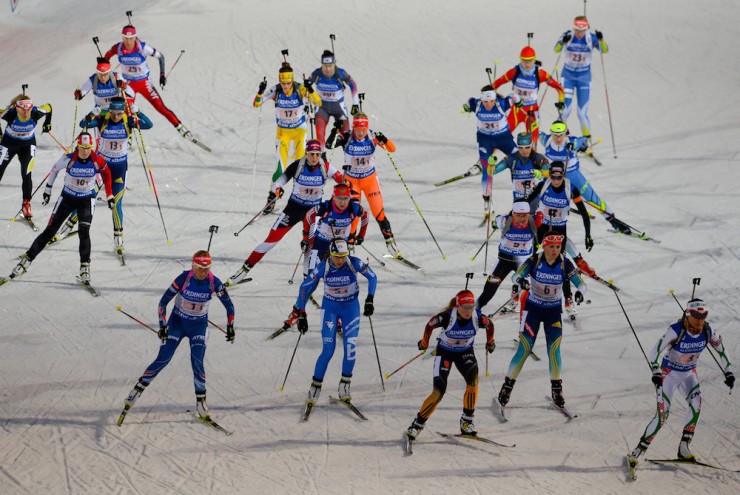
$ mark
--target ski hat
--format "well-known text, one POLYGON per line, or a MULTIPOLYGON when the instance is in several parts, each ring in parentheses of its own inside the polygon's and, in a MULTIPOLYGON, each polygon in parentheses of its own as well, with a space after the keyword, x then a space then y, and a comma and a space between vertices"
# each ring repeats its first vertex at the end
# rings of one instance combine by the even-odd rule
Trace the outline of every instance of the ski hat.
POLYGON ((328 50, 324 50, 324 51, 321 57, 321 61, 322 65, 325 64, 335 64, 336 62, 334 53, 328 50))
POLYGON ((557 120, 552 123, 550 130, 552 134, 565 134, 567 131, 567 126, 563 121, 557 120))
POLYGON ((104 57, 98 57, 97 60, 97 65, 96 69, 98 73, 107 73, 111 71, 111 67, 109 59, 108 59, 104 57))
POLYGON ((526 147, 531 146, 532 144, 532 135, 526 132, 522 132, 517 135, 517 146, 526 147))
POLYGON ((356 128, 369 128, 369 122, 368 118, 366 114, 362 112, 359 112, 354 116, 352 125, 353 129, 356 128))
POLYGON ((320 141, 315 139, 312 139, 307 142, 306 147, 306 152, 321 152, 321 145, 320 141))
POLYGON ((111 99, 109 107, 109 111, 124 111, 125 109, 125 101, 123 97, 117 96, 111 99))
POLYGON ((332 197, 342 199, 347 199, 351 197, 351 188, 347 183, 342 183, 334 186, 332 197))
POLYGON ((562 243, 565 236, 557 234, 553 231, 549 231, 543 239, 542 246, 543 248, 552 245, 556 245, 562 247, 562 243))
POLYGON ((702 299, 698 298, 691 299, 687 305, 686 313, 691 316, 695 318, 703 320, 707 318, 708 314, 708 308, 702 299))
POLYGON ((342 239, 334 239, 331 243, 329 247, 329 252, 331 256, 344 257, 349 256, 349 251, 348 246, 346 241, 342 239))
POLYGON ((481 94, 481 101, 495 101, 496 99, 496 92, 493 90, 486 90, 488 91, 483 91, 481 94))
POLYGON ((94 145, 94 141, 90 133, 86 132, 81 132, 77 139, 77 148, 92 149, 94 145))
POLYGON ((293 70, 288 62, 283 62, 281 67, 279 70, 279 79, 280 83, 292 83, 294 79, 293 70))
POLYGON ((463 290, 458 293, 456 297, 456 307, 472 306, 476 305, 475 304, 475 296, 471 291, 467 290, 463 290))
POLYGON ((524 201, 517 201, 513 203, 512 210, 513 213, 530 213, 530 206, 528 202, 524 201))
POLYGON ((536 53, 534 49, 530 46, 526 46, 521 50, 520 55, 520 59, 526 61, 531 60, 535 60, 536 58, 536 53))
POLYGON ((136 37, 137 33, 136 29, 132 24, 131 26, 130 24, 123 27, 122 32, 123 37, 130 38, 136 37))
POLYGON ((210 254, 206 251, 199 251, 192 257, 192 265, 202 268, 210 268, 212 262, 210 254))
POLYGON ((565 166, 563 162, 559 161, 554 161, 550 164, 549 173, 552 178, 553 173, 554 174, 558 174, 563 175, 565 174, 565 166))
POLYGON ((24 99, 18 100, 15 104, 15 108, 20 108, 25 110, 29 110, 34 107, 33 106, 33 102, 30 98, 26 98, 24 99))
POLYGON ((589 28, 589 24, 585 16, 577 16, 574 20, 573 25, 575 30, 581 31, 586 30, 589 28))

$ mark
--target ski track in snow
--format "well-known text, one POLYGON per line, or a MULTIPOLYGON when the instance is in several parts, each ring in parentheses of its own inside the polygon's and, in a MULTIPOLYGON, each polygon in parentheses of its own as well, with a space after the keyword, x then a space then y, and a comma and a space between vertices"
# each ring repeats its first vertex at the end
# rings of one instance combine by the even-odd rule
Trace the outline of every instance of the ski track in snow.
MULTIPOLYGON (((481 377, 475 423, 483 436, 518 446, 510 449, 435 434, 457 431, 465 382, 452 370, 447 392, 408 457, 400 438, 432 388, 432 357, 428 353, 388 379, 382 394, 369 326, 363 317, 352 387, 354 400, 369 422, 328 401, 339 381, 342 347, 337 346, 319 403, 306 424, 299 420, 321 344, 319 312, 309 307, 309 333, 301 339, 284 391, 279 391, 298 337, 295 329, 270 342, 264 338, 289 315, 299 284, 288 285, 301 235, 297 226, 249 273, 255 280, 230 292, 236 307, 237 340, 231 345, 213 328, 206 360, 209 404, 216 420, 235 434, 228 437, 185 412, 195 406, 187 343, 130 410, 122 427, 115 426, 126 395, 159 349, 156 336, 114 309, 118 306, 155 328, 157 300, 197 249, 205 248, 210 224, 220 226, 213 238, 214 274, 225 281, 264 237, 278 215, 262 217, 235 238, 234 233, 261 208, 275 162, 273 105, 268 102, 260 113, 250 105, 260 80, 275 84, 281 49, 288 48, 297 81, 316 67, 334 32, 338 61, 356 80, 372 125, 398 144, 393 160, 448 260, 442 258, 388 157, 380 150, 376 161, 388 215, 404 255, 425 268, 420 274, 387 259, 385 268, 370 260, 379 277, 374 324, 383 375, 413 357, 425 323, 462 287, 464 272, 475 272, 470 288, 478 295, 495 257, 498 234, 473 263, 469 259, 483 240, 479 175, 437 188, 432 184, 465 171, 476 158, 475 118, 459 115, 462 104, 488 82, 484 69, 495 65, 498 77, 515 64, 529 30, 543 68, 551 72, 555 59, 551 46, 583 8, 583 2, 498 2, 491 18, 489 2, 474 0, 464 5, 380 0, 370 4, 284 4, 298 15, 288 22, 284 8, 252 1, 134 0, 125 5, 104 0, 81 16, 73 0, 21 0, 14 15, 7 2, 0 6, 0 58, 7 70, 0 97, 2 107, 27 83, 34 102, 54 104, 54 135, 64 143, 72 142, 73 89, 93 72, 96 52, 89 38, 99 36, 103 51, 118 40, 128 7, 142 39, 166 54, 168 70, 184 48, 185 52, 160 95, 212 154, 184 140, 145 100, 136 102, 156 126, 142 133, 171 244, 167 246, 162 221, 135 145, 130 156, 125 207, 126 267, 120 267, 113 250, 110 215, 104 202, 98 202, 92 229, 92 278, 102 297, 93 299, 73 281, 79 265, 77 238, 45 249, 22 278, 0 288, 0 445, 0 491, 11 494, 146 493, 479 493, 653 493, 661 491, 719 495, 740 493, 739 475, 698 467, 639 463, 637 481, 629 481, 623 456, 633 448, 656 409, 649 369, 611 290, 588 278, 590 304, 578 306, 582 333, 565 324, 562 350, 565 403, 579 418, 570 422, 542 400, 550 386, 543 334, 533 347, 543 361, 528 359, 512 393, 508 422, 501 422, 496 397, 516 348, 518 318, 495 319, 497 350, 489 359, 490 377, 484 377, 483 337, 476 342, 481 377)), ((684 303, 690 296, 692 277, 703 277, 697 292, 710 304, 712 326, 721 331, 731 359, 740 360, 739 316, 740 230, 737 172, 740 93, 727 90, 740 76, 728 48, 738 36, 739 6, 626 1, 588 3, 592 28, 603 30, 611 52, 604 56, 618 158, 614 160, 600 56, 594 55, 590 115, 601 166, 582 159, 581 171, 622 219, 662 241, 660 245, 609 233, 600 214, 592 222, 593 252, 583 254, 602 277, 612 279, 646 353, 680 313, 668 290, 684 303)), ((740 469, 737 394, 729 395, 718 367, 704 354, 698 366, 704 405, 692 449, 704 462, 740 469)), ((0 229, 0 274, 7 275, 36 234, 20 222, 5 222, 0 229)), ((676 396, 670 418, 648 451, 647 458, 674 457, 688 407, 676 396)), ((0 183, 0 211, 8 221, 21 205, 18 161, 14 158, 0 183)), ((34 187, 59 155, 59 147, 39 130, 34 187)), ((493 209, 500 214, 510 209, 510 178, 506 172, 494 177, 493 209)), ((372 219, 364 247, 380 258, 387 250, 372 219)), ((541 110, 543 130, 556 116, 550 89, 541 110)), ((33 201, 34 221, 43 228, 52 210, 33 201)), ((578 217, 568 231, 582 250, 584 232, 578 217)), ((223 326, 225 310, 214 300, 209 319, 223 326)), ((92 107, 89 95, 78 104, 78 120, 92 107)), ((503 288, 485 309, 496 309, 508 294, 503 288)), ((341 165, 341 155, 330 150, 332 164, 341 165)), ((568 123, 578 135, 575 110, 568 123)), ((61 176, 51 196, 60 194, 61 176)))

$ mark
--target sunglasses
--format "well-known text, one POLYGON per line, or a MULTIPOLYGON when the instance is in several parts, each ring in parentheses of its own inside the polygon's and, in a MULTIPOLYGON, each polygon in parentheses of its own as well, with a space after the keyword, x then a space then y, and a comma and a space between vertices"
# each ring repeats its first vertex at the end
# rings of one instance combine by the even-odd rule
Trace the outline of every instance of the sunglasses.
POLYGON ((463 305, 458 307, 461 309, 468 310, 473 310, 475 309, 475 305, 463 305))
POLYGON ((565 177, 564 176, 560 174, 556 174, 554 175, 550 175, 550 179, 555 180, 561 180, 565 177))
POLYGON ((322 155, 321 154, 321 152, 315 151, 311 151, 306 153, 309 155, 318 156, 322 155))
POLYGON ((16 103, 16 108, 20 108, 26 110, 30 110, 33 106, 33 104, 31 100, 21 100, 17 102, 16 103))
POLYGON ((695 310, 689 310, 689 314, 694 318, 702 320, 706 319, 708 315, 708 312, 702 312, 695 310))

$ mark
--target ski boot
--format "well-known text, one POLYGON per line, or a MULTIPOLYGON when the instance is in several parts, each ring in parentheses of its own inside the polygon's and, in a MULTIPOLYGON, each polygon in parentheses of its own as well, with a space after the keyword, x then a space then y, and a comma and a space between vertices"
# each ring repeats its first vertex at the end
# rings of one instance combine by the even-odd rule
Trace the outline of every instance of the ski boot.
POLYGON ((124 402, 125 408, 127 410, 132 407, 133 407, 135 403, 148 385, 140 381, 139 380, 126 398, 124 402))
POLYGON ((562 391, 562 379, 556 380, 551 380, 551 390, 553 403, 560 408, 564 407, 565 403, 562 391))
POLYGON ((395 240, 394 235, 391 229, 390 223, 387 218, 382 219, 384 220, 378 222, 387 247, 391 255, 395 255, 400 254, 396 244, 395 240))
POLYGON ((123 243, 123 229, 114 229, 114 248, 117 255, 122 255, 124 250, 123 243))
POLYGON ((499 393, 498 398, 499 403, 502 407, 506 405, 509 401, 512 390, 516 380, 506 377, 504 383, 499 393))
POLYGON ((693 433, 684 431, 679 446, 677 454, 678 459, 689 461, 695 461, 696 459, 694 454, 690 451, 689 446, 693 436, 693 433))
POLYGON ((176 129, 183 138, 190 140, 192 140, 192 135, 188 129, 181 123, 176 126, 176 129))
POLYGON ((421 431, 423 430, 425 421, 423 420, 418 416, 412 422, 406 432, 407 435, 411 441, 415 440, 418 436, 421 431))
POLYGON ((85 284, 89 284, 90 282, 90 262, 82 262, 80 266, 80 280, 85 284))
POLYGON ((230 277, 227 281, 225 285, 228 287, 234 286, 242 282, 247 276, 252 267, 245 262, 241 268, 230 277))
POLYGON ((22 212, 23 216, 27 219, 31 219, 33 215, 32 216, 31 207, 31 200, 29 199, 24 199, 22 203, 22 212))
POLYGON ((473 423, 473 416, 463 413, 460 419, 460 428, 461 434, 469 436, 477 436, 477 431, 473 423))
POLYGON ((338 396, 340 400, 348 402, 351 401, 350 385, 351 377, 342 376, 342 377, 339 383, 338 392, 338 396))
POLYGON ((203 419, 210 418, 211 415, 206 402, 206 396, 205 392, 203 393, 196 393, 196 412, 199 418, 203 419))
POLYGON ((624 234, 631 234, 631 228, 623 222, 616 218, 617 217, 612 217, 609 221, 613 228, 618 232, 624 234))
POLYGON ((26 273, 28 268, 32 261, 25 252, 21 257, 19 262, 12 270, 10 277, 12 279, 20 276, 26 273))
POLYGON ((322 382, 315 379, 314 378, 308 392, 307 401, 306 399, 307 404, 314 405, 319 397, 321 392, 322 382))
POLYGON ((588 275, 592 277, 596 276, 596 272, 590 267, 583 257, 579 254, 574 260, 578 268, 583 272, 588 275))

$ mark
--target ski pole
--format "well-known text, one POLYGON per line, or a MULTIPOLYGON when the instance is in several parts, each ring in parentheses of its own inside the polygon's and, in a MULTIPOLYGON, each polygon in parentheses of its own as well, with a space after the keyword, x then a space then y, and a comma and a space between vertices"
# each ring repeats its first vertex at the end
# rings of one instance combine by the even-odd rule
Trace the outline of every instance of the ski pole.
POLYGON ((446 256, 439 245, 436 239, 423 215, 418 205, 414 199, 410 191, 397 166, 388 150, 385 150, 388 157, 408 194, 431 236, 435 244, 442 255, 443 260, 446 260, 446 256))
POLYGON ((612 119, 608 94, 606 74, 603 56, 603 51, 599 50, 601 61, 602 71, 603 75, 606 101, 608 113, 609 123, 612 142, 613 147, 614 157, 616 160, 617 155, 613 129, 612 119))
POLYGON ((215 323, 208 319, 208 323, 225 334, 227 333, 224 329, 215 323))
POLYGON ((384 262, 375 255, 364 246, 364 244, 361 244, 360 247, 361 247, 377 262, 382 266, 385 266, 385 262, 384 262))
POLYGON ((171 67, 169 72, 165 75, 168 80, 170 76, 172 71, 173 71, 180 59, 185 52, 185 50, 181 50, 181 51, 178 57, 175 62, 171 67))
MULTIPOLYGON (((150 177, 147 171, 144 155, 142 152, 142 143, 141 145, 138 139, 136 141, 137 149, 139 153, 142 165, 150 190, 152 189, 152 185, 150 177)), ((121 88, 120 95, 126 100, 126 107, 129 114, 133 113, 130 105, 122 89, 121 88)), ((136 135, 134 132, 134 138, 136 135)))
POLYGON ((140 320, 123 310, 121 306, 116 306, 116 310, 120 312, 149 330, 156 334, 159 333, 155 329, 140 320))
POLYGON ((294 282, 294 278, 296 274, 301 260, 305 253, 302 250, 301 252, 296 263, 294 270, 291 277, 288 282, 291 286, 294 282))
POLYGON ((471 256, 471 261, 474 261, 479 253, 483 250, 483 248, 487 245, 488 241, 498 229, 498 227, 496 226, 492 226, 492 230, 485 241, 484 242, 476 252, 472 258, 471 256))
MULTIPOLYGON (((714 354, 710 346, 707 346, 709 353, 720 369, 720 371, 724 373, 725 370, 722 367, 719 361, 714 354)), ((683 307, 676 297, 673 289, 672 288, 669 292, 669 293, 673 298, 678 305, 681 310, 684 311, 683 307)), ((700 284, 696 283, 694 287, 695 289, 695 286, 700 284)))
MULTIPOLYGON (((541 109, 543 104, 543 103, 549 87, 550 86, 546 84, 546 85, 541 98, 538 104, 541 109)), ((554 73, 557 70, 559 61, 562 54, 562 48, 558 55, 552 71, 550 72, 554 73)))
POLYGON ((372 320, 372 318, 368 315, 368 320, 370 324, 371 332, 372 337, 378 366, 383 392, 385 392, 385 388, 382 371, 381 366, 379 359, 379 355, 376 342, 372 320))
POLYGON ((385 379, 387 380, 393 375, 405 367, 412 362, 426 353, 426 350, 423 350, 420 352, 398 368, 394 371, 385 375, 385 379))
MULTIPOLYGON (((254 187, 256 180, 257 157, 257 153, 259 142, 259 133, 261 125, 262 115, 262 110, 263 106, 261 103, 259 107, 258 118, 258 122, 256 132, 256 138, 254 155, 253 162, 253 178, 251 186, 249 206, 251 207, 253 199, 254 187)), ((263 81, 266 85, 266 76, 264 76, 263 81)))
POLYGON ((47 134, 62 148, 65 153, 67 153, 68 149, 50 132, 52 131, 47 131, 47 134))
POLYGON ((277 196, 271 200, 268 201, 267 204, 238 231, 234 233, 234 237, 238 237, 240 233, 250 225, 258 218, 263 214, 264 209, 265 209, 269 206, 274 204, 277 200, 277 196))
MULTIPOLYGON (((44 178, 37 186, 32 193, 31 198, 33 198, 38 191, 45 183, 49 177, 50 176, 50 172, 48 172, 44 178)), ((22 206, 18 211, 13 218, 10 219, 11 223, 16 221, 17 217, 21 214, 22 210, 22 206)))
MULTIPOLYGON (((79 102, 76 97, 75 100, 75 109, 73 123, 73 127, 72 140, 74 140, 76 128, 77 128, 78 105, 79 102)), ((80 88, 78 85, 77 89, 79 90, 80 88)))
POLYGON ((298 338, 294 349, 290 360, 288 368, 286 372, 285 378, 279 390, 282 391, 284 390, 284 386, 287 381, 288 375, 292 365, 296 352, 302 336, 303 335, 300 331, 298 337, 298 338))
MULTIPOLYGON (((486 218, 487 231, 486 238, 484 242, 485 247, 484 266, 483 277, 487 276, 486 270, 487 270, 488 243, 491 233, 491 213, 492 197, 488 202, 488 206, 486 218)), ((492 179, 492 176, 488 176, 492 179)))
POLYGON ((636 340, 645 359, 648 366, 652 372, 652 367, 640 341, 629 318, 618 294, 617 291, 613 291, 624 314, 627 320, 631 330, 636 340))
POLYGON ((210 236, 208 245, 207 249, 210 253, 210 249, 211 243, 214 233, 217 233, 219 227, 216 225, 211 225, 209 228, 210 236))
POLYGON ((152 188, 155 198, 161 221, 165 235, 168 246, 172 244, 171 240, 169 239, 163 214, 152 172, 142 135, 140 129, 137 129, 138 133, 134 136, 141 141, 141 148, 143 152, 143 156, 146 157, 147 167, 151 181, 152 188))

